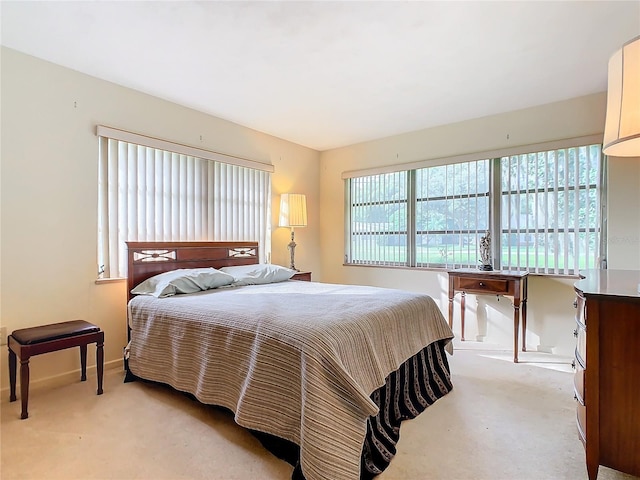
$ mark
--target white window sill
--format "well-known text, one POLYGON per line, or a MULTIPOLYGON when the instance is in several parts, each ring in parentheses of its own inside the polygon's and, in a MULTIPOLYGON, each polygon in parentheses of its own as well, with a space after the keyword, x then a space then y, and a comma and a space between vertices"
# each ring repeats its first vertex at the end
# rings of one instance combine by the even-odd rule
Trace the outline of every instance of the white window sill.
POLYGON ((95 280, 95 284, 99 285, 102 284, 118 283, 127 281, 126 280, 126 278, 122 278, 118 277, 119 278, 99 278, 95 280))

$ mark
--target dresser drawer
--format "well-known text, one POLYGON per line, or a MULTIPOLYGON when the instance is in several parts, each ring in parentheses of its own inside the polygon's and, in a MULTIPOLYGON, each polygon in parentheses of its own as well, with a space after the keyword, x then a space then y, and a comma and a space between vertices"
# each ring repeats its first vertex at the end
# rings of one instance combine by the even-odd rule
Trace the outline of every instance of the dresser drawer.
POLYGON ((585 302, 584 298, 579 295, 577 295, 574 302, 574 305, 576 309, 576 313, 575 317, 576 321, 582 328, 586 328, 586 313, 585 302))
POLYGON ((577 400, 583 407, 585 404, 584 390, 584 386, 585 370, 577 360, 575 364, 574 383, 574 392, 577 400))
POLYGON ((458 283, 458 290, 464 290, 465 292, 472 293, 476 292, 483 293, 490 292, 494 294, 509 294, 509 280, 485 279, 480 280, 472 278, 467 278, 461 277, 457 279, 458 283))
POLYGON ((578 404, 576 418, 577 422, 577 428, 580 439, 585 447, 586 449, 586 407, 578 404))
POLYGON ((577 362, 581 365, 583 369, 587 367, 586 360, 586 330, 582 327, 579 324, 574 332, 576 339, 575 357, 577 362))

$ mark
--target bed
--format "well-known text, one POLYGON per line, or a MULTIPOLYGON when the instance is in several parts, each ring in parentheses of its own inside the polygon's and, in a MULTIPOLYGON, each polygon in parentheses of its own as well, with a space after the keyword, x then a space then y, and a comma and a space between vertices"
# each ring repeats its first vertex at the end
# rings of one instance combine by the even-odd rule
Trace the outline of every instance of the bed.
POLYGON ((282 279, 285 268, 258 264, 258 245, 254 242, 128 242, 128 292, 162 274, 212 267, 232 276, 234 281, 191 293, 161 297, 129 294, 128 309, 129 342, 126 361, 128 376, 165 384, 194 396, 199 401, 231 410, 237 423, 251 431, 274 453, 294 465, 293 479, 319 480, 372 478, 384 470, 395 454, 402 420, 413 418, 452 389, 446 350, 450 351, 453 334, 436 304, 429 296, 396 290, 362 286, 328 284, 282 279), (256 277, 243 277, 243 272, 254 269, 270 273, 256 277))

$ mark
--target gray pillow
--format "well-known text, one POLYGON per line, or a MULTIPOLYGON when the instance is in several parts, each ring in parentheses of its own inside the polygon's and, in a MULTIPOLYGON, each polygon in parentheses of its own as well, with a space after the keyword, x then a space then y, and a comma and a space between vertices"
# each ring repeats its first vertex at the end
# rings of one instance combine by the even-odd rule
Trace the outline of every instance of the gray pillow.
POLYGON ((234 281, 234 276, 212 268, 196 268, 194 269, 178 269, 162 273, 149 278, 141 283, 131 290, 131 294, 150 295, 157 297, 166 297, 178 294, 192 293, 224 286, 229 285, 234 281))
POLYGON ((274 283, 289 280, 297 271, 273 264, 254 264, 248 265, 226 267, 222 267, 220 271, 233 275, 234 279, 233 285, 249 285, 274 283))

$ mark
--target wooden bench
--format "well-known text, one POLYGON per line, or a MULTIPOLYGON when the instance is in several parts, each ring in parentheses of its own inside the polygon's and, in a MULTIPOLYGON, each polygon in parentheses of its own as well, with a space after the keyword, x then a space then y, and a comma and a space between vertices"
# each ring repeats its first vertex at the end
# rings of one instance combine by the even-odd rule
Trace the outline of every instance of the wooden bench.
POLYGON ((16 376, 17 364, 16 355, 20 360, 21 400, 22 404, 21 419, 28 419, 29 371, 29 361, 31 356, 47 353, 78 346, 80 347, 81 370, 81 381, 86 381, 86 367, 87 345, 91 343, 96 343, 96 363, 98 388, 96 393, 100 396, 103 392, 102 386, 103 376, 103 355, 104 333, 99 327, 83 320, 75 320, 65 322, 15 330, 8 337, 10 388, 10 402, 16 401, 16 376))

